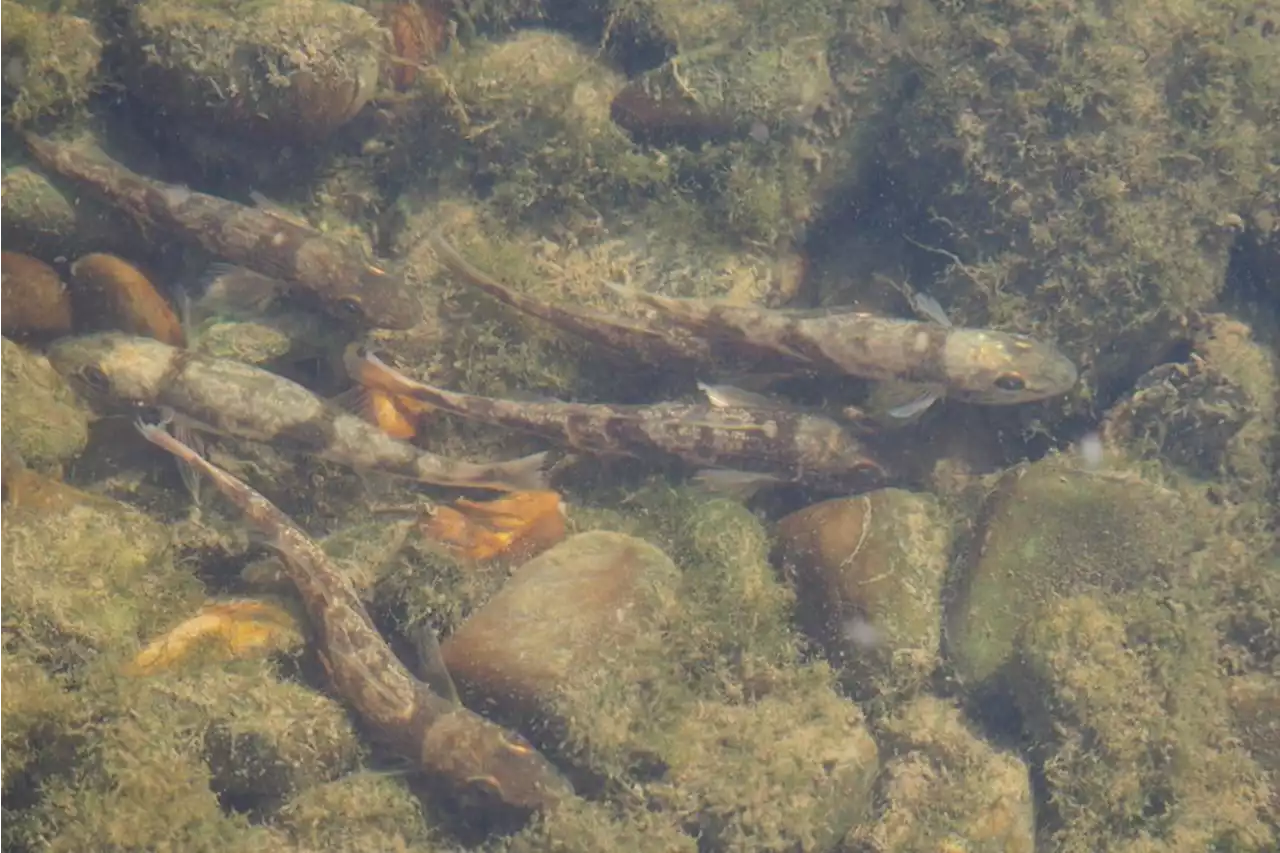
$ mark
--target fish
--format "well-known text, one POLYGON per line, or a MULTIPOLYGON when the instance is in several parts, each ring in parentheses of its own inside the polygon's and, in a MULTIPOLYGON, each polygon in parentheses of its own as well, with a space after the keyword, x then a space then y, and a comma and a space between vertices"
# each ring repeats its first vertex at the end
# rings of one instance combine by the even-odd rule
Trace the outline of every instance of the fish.
POLYGON ((441 234, 431 237, 435 253, 453 274, 505 304, 593 342, 630 353, 650 365, 683 372, 715 373, 721 371, 800 375, 852 376, 872 380, 910 382, 937 389, 937 394, 977 405, 1014 405, 1042 400, 1070 392, 1079 378, 1074 363, 1051 344, 1021 334, 951 325, 929 320, 886 317, 841 307, 812 310, 773 309, 732 304, 714 299, 671 298, 611 284, 607 287, 644 315, 619 318, 601 312, 551 305, 524 294, 468 265, 441 234))
POLYGON ((290 291, 313 298, 329 313, 343 321, 362 326, 400 330, 411 328, 423 318, 423 306, 410 292, 402 275, 371 265, 359 251, 312 228, 259 208, 145 177, 102 155, 95 155, 28 133, 25 141, 38 162, 55 173, 89 187, 136 220, 140 226, 162 230, 226 260, 283 282, 290 291))
POLYGON ((117 405, 164 407, 175 411, 175 422, 198 433, 208 433, 265 442, 288 442, 318 456, 361 471, 378 471, 431 484, 503 491, 536 491, 546 489, 545 452, 509 461, 471 462, 441 457, 389 436, 377 427, 290 380, 250 365, 175 348, 150 338, 107 332, 55 341, 46 352, 52 365, 89 398, 117 405))
POLYGON ((479 564, 501 559, 507 565, 518 566, 563 540, 566 534, 566 510, 561 496, 553 491, 514 493, 492 501, 479 502, 459 498, 451 505, 433 507, 420 527, 429 538, 444 545, 455 556, 468 562, 479 564))
POLYGON ((456 415, 533 434, 578 451, 604 456, 650 457, 655 454, 674 457, 690 465, 716 469, 744 468, 768 474, 774 482, 789 482, 845 493, 880 485, 892 475, 851 432, 829 418, 785 408, 755 408, 669 402, 646 405, 617 405, 600 403, 530 402, 497 399, 451 391, 415 381, 391 368, 364 348, 354 344, 343 354, 347 372, 359 384, 421 401, 456 415))
POLYGON ((250 486, 215 465, 166 432, 162 426, 137 421, 137 429, 149 441, 206 475, 275 551, 303 603, 319 646, 319 655, 335 691, 381 741, 412 762, 414 769, 446 784, 455 794, 521 815, 549 809, 574 794, 571 785, 545 756, 516 732, 504 728, 458 703, 455 696, 442 696, 406 668, 376 628, 361 599, 344 574, 286 514, 250 486))

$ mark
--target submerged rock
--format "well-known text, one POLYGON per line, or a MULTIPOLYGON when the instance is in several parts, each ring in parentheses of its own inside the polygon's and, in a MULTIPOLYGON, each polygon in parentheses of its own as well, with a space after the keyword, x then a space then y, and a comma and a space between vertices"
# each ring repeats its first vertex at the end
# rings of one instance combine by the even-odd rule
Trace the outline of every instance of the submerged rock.
POLYGON ((1029 767, 1017 755, 991 747, 970 728, 959 709, 935 697, 921 696, 882 722, 883 736, 892 746, 894 756, 887 761, 881 781, 882 809, 876 821, 854 830, 847 842, 848 849, 878 853, 914 853, 918 851, 964 850, 973 853, 1032 853, 1036 848, 1036 819, 1029 767))
POLYGON ((83 450, 88 440, 89 413, 63 379, 44 358, 5 338, 2 345, 2 382, 4 402, 4 415, 2 424, 3 442, 7 453, 15 454, 27 464, 37 468, 55 466, 70 460, 83 450))
POLYGON ((857 497, 828 500, 793 513, 779 521, 774 558, 783 574, 796 585, 798 623, 821 648, 830 664, 842 673, 855 696, 909 690, 919 687, 937 664, 941 634, 941 589, 949 563, 950 528, 932 497, 889 488, 857 497))
POLYGON ((271 3, 207 2, 190 3, 171 0, 148 0, 131 7, 128 26, 129 61, 126 66, 132 92, 177 115, 190 117, 223 133, 267 139, 279 143, 315 143, 356 115, 375 92, 382 53, 388 46, 387 35, 373 16, 354 5, 326 0, 285 0, 271 3))
POLYGON ((986 500, 971 541, 957 567, 945 617, 948 655, 961 678, 973 687, 998 676, 1002 668, 1012 660, 1016 638, 1038 606, 1059 596, 1081 593, 1109 596, 1133 588, 1152 587, 1189 576, 1189 556, 1196 543, 1197 519, 1180 494, 1130 473, 1082 471, 1066 457, 1052 457, 1014 469, 1002 476, 986 500))
MULTIPOLYGON (((582 717, 584 710, 606 703, 606 697, 626 689, 660 664, 664 645, 663 630, 677 606, 675 591, 680 572, 666 555, 646 541, 615 533, 599 531, 576 535, 524 565, 488 603, 472 616, 441 645, 445 663, 456 680, 466 704, 477 709, 494 708, 524 731, 531 725, 589 728, 599 722, 582 717)), ((620 704, 610 709, 611 714, 642 713, 642 708, 620 704)))

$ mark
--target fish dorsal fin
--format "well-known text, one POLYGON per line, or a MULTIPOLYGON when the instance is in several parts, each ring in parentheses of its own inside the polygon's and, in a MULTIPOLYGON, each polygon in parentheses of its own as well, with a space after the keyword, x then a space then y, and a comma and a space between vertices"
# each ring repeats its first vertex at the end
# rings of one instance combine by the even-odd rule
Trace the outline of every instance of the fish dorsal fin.
POLYGON ((456 705, 460 704, 459 696, 453 680, 445 665, 437 635, 430 625, 423 623, 413 631, 413 637, 418 653, 418 663, 416 675, 432 692, 456 705))
POLYGON ((248 195, 257 209, 286 223, 310 230, 316 230, 312 224, 299 214, 285 207, 257 190, 252 190, 248 195))

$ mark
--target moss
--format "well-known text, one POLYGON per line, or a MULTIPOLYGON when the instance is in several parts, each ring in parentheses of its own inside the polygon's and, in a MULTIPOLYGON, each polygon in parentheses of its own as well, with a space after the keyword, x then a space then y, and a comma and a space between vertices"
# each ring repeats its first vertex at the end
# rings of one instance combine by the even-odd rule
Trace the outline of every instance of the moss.
POLYGON ((42 356, 36 355, 5 338, 3 342, 3 392, 5 400, 5 416, 3 420, 3 441, 7 452, 15 454, 27 464, 37 468, 49 469, 70 460, 84 448, 88 439, 88 412, 63 379, 42 356))
POLYGON ((302 849, 321 849, 353 853, 395 850, 407 853, 432 853, 453 848, 444 844, 425 821, 421 804, 412 794, 401 778, 376 772, 356 772, 334 781, 305 789, 281 807, 273 822, 302 849))
POLYGON ((856 707, 831 691, 824 677, 817 673, 805 688, 778 694, 745 706, 705 703, 666 732, 670 742, 663 755, 670 768, 666 778, 651 787, 653 798, 680 818, 702 842, 727 853, 754 851, 825 850, 832 848, 852 825, 869 812, 871 785, 879 769, 877 748, 856 707))
POLYGON ((139 640, 172 614, 192 611, 203 598, 197 582, 189 573, 175 569, 171 562, 168 533, 162 524, 121 504, 104 500, 56 508, 19 506, 7 509, 3 535, 3 553, 6 569, 3 597, 6 622, 21 636, 23 645, 42 661, 63 668, 77 668, 100 657, 120 663, 137 650, 139 640))
POLYGON ((17 91, 5 111, 6 119, 22 126, 85 104, 95 86, 103 46, 89 21, 67 14, 50 14, 34 10, 23 4, 6 0, 3 4, 3 13, 7 21, 2 40, 6 64, 4 71, 7 102, 10 86, 17 91))
POLYGON ((899 853, 929 853, 940 850, 964 850, 979 853, 1032 853, 1036 848, 1036 819, 1029 768, 1018 756, 994 748, 972 729, 958 708, 936 697, 920 696, 881 721, 877 733, 891 754, 880 781, 881 809, 877 819, 854 829, 846 843, 852 848, 899 853))
POLYGON ((373 94, 387 37, 375 18, 356 6, 324 0, 290 0, 268 3, 221 0, 215 3, 186 3, 181 0, 150 0, 130 9, 127 72, 133 89, 179 115, 193 117, 225 134, 262 137, 279 142, 315 142, 355 116, 373 94))
POLYGON ((1017 694, 1044 766, 1052 807, 1061 826, 1056 835, 1057 848, 1066 852, 1098 849, 1104 844, 1116 850, 1181 849, 1266 850, 1277 840, 1265 818, 1270 791, 1265 775, 1232 738, 1225 684, 1217 670, 1214 632, 1195 608, 1132 594, 1109 598, 1105 604, 1098 597, 1064 597, 1038 609, 1020 640, 1017 694))
POLYGON ((1239 214, 1267 174, 1280 129, 1274 110, 1280 55, 1258 27, 1241 27, 1235 5, 1168 2, 1102 4, 1002 2, 978 6, 911 4, 896 22, 867 16, 849 33, 864 66, 892 69, 905 83, 897 100, 884 105, 897 123, 878 144, 883 167, 860 182, 869 195, 890 182, 895 213, 883 216, 894 230, 934 249, 915 254, 921 273, 941 272, 936 292, 964 321, 1012 327, 1061 341, 1070 355, 1090 355, 1084 387, 1109 389, 1151 366, 1180 331, 1181 318, 1210 302, 1221 291, 1239 214))

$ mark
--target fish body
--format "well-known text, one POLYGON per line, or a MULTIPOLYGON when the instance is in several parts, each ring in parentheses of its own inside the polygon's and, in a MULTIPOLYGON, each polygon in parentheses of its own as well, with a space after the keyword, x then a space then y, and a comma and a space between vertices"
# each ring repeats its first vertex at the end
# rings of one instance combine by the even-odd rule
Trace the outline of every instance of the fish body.
POLYGON ((173 410, 182 424, 195 430, 264 442, 289 442, 319 456, 359 470, 379 471, 428 483, 509 491, 546 489, 542 454, 509 461, 474 463, 437 456, 389 436, 372 424, 331 404, 293 381, 245 363, 201 355, 151 339, 115 333, 103 333, 59 340, 50 347, 48 357, 56 369, 88 394, 117 404, 155 406, 173 410))
POLYGON ((403 278, 369 264, 360 252, 309 227, 261 209, 144 177, 105 157, 90 156, 71 147, 28 134, 25 140, 39 163, 58 174, 93 188, 114 206, 131 215, 139 224, 169 232, 226 260, 283 282, 292 290, 315 298, 327 311, 342 320, 369 326, 393 329, 409 329, 422 318, 422 307, 408 291, 403 278))
POLYGON ((378 737, 414 762, 418 769, 449 784, 457 793, 480 793, 489 801, 524 812, 548 808, 573 791, 547 759, 518 735, 434 692, 403 665, 376 628, 353 586, 325 554, 290 518, 254 489, 211 463, 157 426, 138 424, 145 438, 207 475, 277 552, 290 580, 297 589, 310 618, 324 665, 336 691, 378 737))
POLYGON ((990 405, 1009 405, 1044 399, 1068 392, 1079 378, 1075 365, 1051 345, 1020 334, 952 326, 936 322, 886 317, 848 310, 793 311, 733 305, 717 300, 671 298, 623 288, 612 288, 648 315, 624 320, 601 313, 547 304, 517 291, 469 265, 442 236, 432 238, 436 254, 457 276, 503 303, 592 341, 628 353, 651 365, 680 371, 848 375, 868 379, 912 382, 939 389, 939 393, 967 402, 990 405))
POLYGON ((375 357, 351 347, 346 356, 348 372, 361 384, 415 399, 460 416, 532 433, 567 447, 594 455, 650 457, 656 454, 675 457, 693 466, 767 472, 780 480, 845 491, 861 489, 884 482, 890 475, 850 432, 828 418, 784 408, 754 408, 678 403, 634 405, 512 401, 454 392, 417 382, 388 367, 375 357))
POLYGON ((738 306, 712 300, 670 298, 637 291, 626 292, 654 311, 656 320, 708 338, 739 346, 759 359, 762 353, 775 354, 780 368, 787 363, 797 370, 823 374, 843 374, 875 380, 905 381, 942 388, 946 395, 966 402, 990 405, 1008 405, 1032 402, 1068 392, 1079 378, 1076 366, 1053 346, 1021 334, 946 325, 934 322, 895 318, 844 310, 792 312, 753 306, 738 306))

